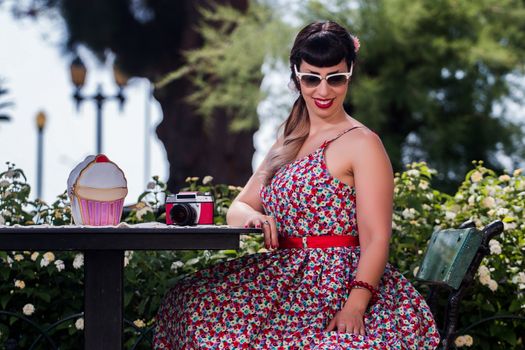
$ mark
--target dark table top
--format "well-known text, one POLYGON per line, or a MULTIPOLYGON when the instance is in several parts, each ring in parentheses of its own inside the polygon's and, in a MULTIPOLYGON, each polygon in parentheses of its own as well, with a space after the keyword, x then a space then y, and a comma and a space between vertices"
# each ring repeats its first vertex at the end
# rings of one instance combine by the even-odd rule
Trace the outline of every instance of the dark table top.
POLYGON ((184 227, 160 224, 146 224, 132 225, 122 224, 118 226, 91 227, 83 226, 56 226, 42 225, 10 227, 6 226, 0 226, 0 250, 44 250, 48 249, 59 250, 160 250, 183 249, 234 249, 239 247, 239 238, 240 234, 261 233, 261 229, 211 225, 189 226, 184 227))

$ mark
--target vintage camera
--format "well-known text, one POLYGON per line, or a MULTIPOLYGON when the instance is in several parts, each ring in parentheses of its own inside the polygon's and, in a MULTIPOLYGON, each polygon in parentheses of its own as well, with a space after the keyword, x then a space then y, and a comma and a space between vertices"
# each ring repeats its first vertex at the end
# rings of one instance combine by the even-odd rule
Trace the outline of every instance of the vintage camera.
POLYGON ((200 192, 180 192, 176 194, 168 196, 166 200, 166 224, 172 224, 185 226, 190 225, 209 225, 213 224, 214 204, 213 196, 208 192, 204 193, 200 192))

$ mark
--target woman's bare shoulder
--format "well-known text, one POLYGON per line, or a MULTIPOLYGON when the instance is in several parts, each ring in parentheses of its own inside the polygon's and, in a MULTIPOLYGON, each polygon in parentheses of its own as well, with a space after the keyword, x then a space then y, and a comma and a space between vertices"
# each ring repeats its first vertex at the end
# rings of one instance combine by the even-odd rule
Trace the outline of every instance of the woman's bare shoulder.
POLYGON ((341 159, 346 165, 346 167, 350 173, 354 173, 357 167, 367 166, 376 163, 388 165, 390 161, 381 139, 376 133, 365 126, 361 126, 341 136, 336 151, 340 155, 341 159))
POLYGON ((378 135, 373 131, 364 125, 360 124, 354 129, 341 136, 341 140, 340 144, 345 147, 351 147, 351 149, 355 149, 357 147, 383 147, 382 141, 378 135))

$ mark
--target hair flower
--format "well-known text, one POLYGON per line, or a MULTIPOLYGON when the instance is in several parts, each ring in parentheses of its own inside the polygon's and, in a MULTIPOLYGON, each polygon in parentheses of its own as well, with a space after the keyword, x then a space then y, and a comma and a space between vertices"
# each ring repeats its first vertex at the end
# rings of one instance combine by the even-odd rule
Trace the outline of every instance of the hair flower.
POLYGON ((360 42, 358 38, 355 36, 353 35, 351 36, 352 38, 356 54, 359 50, 360 46, 360 42))

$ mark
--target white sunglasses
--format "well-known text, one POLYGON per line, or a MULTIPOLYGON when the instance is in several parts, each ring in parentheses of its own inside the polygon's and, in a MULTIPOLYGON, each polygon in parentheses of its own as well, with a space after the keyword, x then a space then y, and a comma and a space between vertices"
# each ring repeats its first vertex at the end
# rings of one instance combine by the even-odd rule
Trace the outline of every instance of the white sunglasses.
POLYGON ((350 71, 346 73, 338 73, 330 74, 323 78, 320 74, 307 73, 303 73, 299 72, 296 65, 294 65, 295 74, 298 78, 302 84, 309 88, 317 87, 323 79, 327 81, 328 85, 335 87, 339 87, 345 84, 349 80, 352 75, 353 68, 353 64, 351 64, 350 71))

